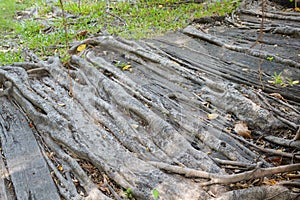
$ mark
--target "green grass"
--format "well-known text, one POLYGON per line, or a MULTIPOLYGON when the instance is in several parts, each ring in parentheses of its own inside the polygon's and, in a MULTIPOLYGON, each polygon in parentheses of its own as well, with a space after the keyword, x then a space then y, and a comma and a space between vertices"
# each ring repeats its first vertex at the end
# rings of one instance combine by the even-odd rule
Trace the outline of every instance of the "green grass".
MULTIPOLYGON (((87 36, 80 36, 76 33, 86 30, 91 34, 99 33, 105 31, 111 34, 133 39, 147 38, 160 35, 170 31, 175 31, 183 28, 189 24, 193 19, 213 15, 223 15, 232 11, 237 5, 236 1, 230 0, 221 2, 199 4, 197 3, 188 3, 176 4, 177 0, 140 0, 135 4, 131 4, 127 2, 111 3, 108 11, 105 0, 81 0, 81 7, 78 6, 78 1, 64 0, 64 5, 65 11, 76 18, 67 18, 68 40, 72 42, 83 39, 87 36)), ((16 1, 10 0, 0 0, 1 15, 0 22, 0 29, 2 33, 0 39, 4 43, 0 48, 0 65, 20 61, 20 49, 27 48, 31 50, 43 59, 54 54, 66 55, 66 49, 62 47, 65 43, 65 35, 62 17, 53 17, 51 6, 46 4, 44 0, 20 0, 16 1), (20 11, 38 6, 38 14, 37 18, 32 17, 19 20, 16 11, 20 11), (9 44, 12 42, 18 44, 18 49, 12 48, 9 44), (46 27, 51 27, 51 32, 45 32, 46 27)), ((59 2, 55 6, 60 7, 59 2)))

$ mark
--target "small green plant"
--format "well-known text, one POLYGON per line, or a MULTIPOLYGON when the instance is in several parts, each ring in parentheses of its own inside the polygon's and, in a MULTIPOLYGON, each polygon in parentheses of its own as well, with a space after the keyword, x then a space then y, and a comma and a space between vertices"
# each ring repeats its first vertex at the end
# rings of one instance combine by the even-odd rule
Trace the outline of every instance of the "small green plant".
POLYGON ((282 76, 281 77, 282 72, 281 71, 278 75, 277 72, 274 72, 273 79, 273 83, 277 85, 283 85, 284 82, 282 76))
POLYGON ((288 79, 288 82, 289 86, 293 86, 299 84, 299 80, 288 79))
POLYGON ((132 193, 131 188, 127 188, 129 189, 126 189, 125 193, 126 195, 127 200, 128 199, 132 199, 133 197, 132 193))
POLYGON ((294 80, 290 78, 283 78, 282 73, 281 71, 278 75, 277 72, 274 72, 274 75, 272 76, 272 80, 269 80, 268 82, 273 84, 282 86, 284 87, 289 86, 293 86, 299 84, 299 80, 294 80))
POLYGON ((154 200, 158 200, 159 198, 159 193, 157 189, 153 189, 152 192, 152 193, 154 200))
POLYGON ((273 61, 274 57, 267 57, 266 59, 269 61, 273 61))

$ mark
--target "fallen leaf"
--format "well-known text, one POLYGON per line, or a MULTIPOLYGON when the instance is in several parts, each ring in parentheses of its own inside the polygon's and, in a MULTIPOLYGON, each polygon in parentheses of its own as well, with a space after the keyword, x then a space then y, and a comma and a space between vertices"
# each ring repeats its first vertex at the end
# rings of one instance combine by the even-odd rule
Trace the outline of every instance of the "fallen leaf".
POLYGON ((270 93, 272 94, 268 94, 271 96, 281 100, 285 100, 284 99, 281 95, 282 94, 276 93, 270 93))
POLYGON ((241 136, 245 138, 247 138, 251 139, 252 138, 251 133, 251 132, 252 131, 248 130, 247 124, 244 122, 239 122, 235 124, 234 127, 234 131, 241 136))
POLYGON ((57 168, 59 171, 63 171, 63 169, 62 165, 58 165, 57 168))
POLYGON ((58 103, 58 106, 63 107, 66 105, 63 103, 58 103))
POLYGON ((86 44, 82 44, 77 47, 77 51, 79 52, 83 51, 86 47, 86 44))
POLYGON ((131 127, 135 129, 137 129, 139 126, 136 124, 131 124, 131 127))
POLYGON ((219 115, 215 113, 211 113, 213 114, 209 114, 207 115, 208 119, 212 120, 218 118, 219 115))
POLYGON ((88 30, 84 30, 77 33, 78 36, 83 36, 87 35, 89 31, 88 30))
POLYGON ((299 80, 296 80, 292 82, 292 86, 293 85, 299 84, 299 80))
POLYGON ((130 69, 131 67, 131 65, 124 65, 126 66, 122 67, 122 70, 126 71, 130 69))
POLYGON ((272 179, 269 179, 265 178, 265 180, 263 182, 264 184, 269 185, 275 185, 277 183, 276 180, 272 179))
POLYGON ((279 165, 280 165, 282 161, 282 157, 280 156, 269 156, 271 157, 267 157, 266 160, 271 163, 278 166, 279 165))

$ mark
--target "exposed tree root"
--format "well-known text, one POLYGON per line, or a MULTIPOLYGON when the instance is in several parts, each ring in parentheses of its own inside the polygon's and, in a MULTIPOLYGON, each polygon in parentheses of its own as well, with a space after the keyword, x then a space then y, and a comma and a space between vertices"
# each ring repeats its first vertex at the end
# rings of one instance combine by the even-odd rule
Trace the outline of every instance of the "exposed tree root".
MULTIPOLYGON (((253 88, 251 83, 256 81, 248 77, 256 75, 250 67, 247 72, 241 70, 261 57, 273 56, 277 68, 288 65, 297 73, 299 62, 270 53, 230 44, 226 41, 188 26, 184 32, 202 39, 195 39, 181 33, 173 34, 161 38, 137 42, 109 36, 91 38, 71 47, 70 74, 57 57, 50 58, 46 61, 40 61, 19 63, 9 66, 0 67, 0 99, 13 103, 24 112, 29 121, 30 129, 36 131, 35 136, 52 173, 60 195, 67 199, 121 199, 119 192, 109 182, 114 182, 122 190, 130 189, 135 199, 152 199, 152 189, 158 190, 161 199, 208 199, 214 196, 218 199, 250 199, 251 193, 258 194, 257 198, 272 199, 274 194, 283 199, 292 197, 291 191, 283 187, 257 187, 228 192, 227 186, 231 183, 264 177, 279 173, 299 171, 300 167, 298 150, 283 152, 258 146, 234 133, 234 124, 241 121, 248 125, 253 138, 267 142, 264 138, 276 141, 267 135, 277 130, 284 130, 288 133, 296 133, 293 140, 276 142, 297 149, 299 136, 298 125, 300 121, 298 97, 290 95, 288 99, 275 99, 268 94, 287 90, 268 85, 267 92, 253 88), (104 176, 103 183, 111 195, 101 191, 98 184, 94 183, 80 163, 80 159, 89 163, 104 176), (275 167, 261 156, 260 151, 291 158, 296 164, 275 167), (247 63, 234 61, 235 57, 227 62, 223 50, 218 46, 225 47, 232 57, 236 52, 242 52, 247 63), (84 43, 90 47, 77 55, 77 46, 84 43), (73 96, 69 96, 69 81, 70 76, 73 96), (237 174, 230 174, 232 169, 238 169, 243 172, 237 174), (49 156, 50 151, 54 153, 55 159, 49 156), (125 64, 127 68, 119 67, 125 64)), ((5 141, 10 126, 15 125, 12 119, 5 120, 2 115, 0 134, 1 141, 5 141)), ((290 89, 297 92, 298 85, 290 89)), ((28 127, 28 121, 21 123, 28 127)))
POLYGON ((181 174, 187 177, 194 177, 201 178, 210 179, 210 181, 200 183, 201 186, 205 186, 213 184, 225 184, 234 183, 239 181, 259 178, 279 173, 290 172, 299 170, 300 166, 300 164, 285 165, 283 166, 267 168, 260 168, 259 166, 253 170, 237 174, 231 175, 221 175, 209 173, 188 168, 184 168, 156 162, 151 162, 153 165, 163 170, 165 170, 169 172, 181 174))
POLYGON ((283 58, 273 54, 263 51, 253 49, 249 48, 245 48, 238 46, 229 44, 212 35, 207 34, 197 30, 196 28, 192 26, 188 26, 188 27, 184 29, 184 33, 187 34, 200 38, 200 39, 208 41, 227 49, 243 53, 246 53, 250 55, 265 59, 272 57, 276 62, 283 64, 300 68, 300 64, 299 63, 292 60, 283 58))

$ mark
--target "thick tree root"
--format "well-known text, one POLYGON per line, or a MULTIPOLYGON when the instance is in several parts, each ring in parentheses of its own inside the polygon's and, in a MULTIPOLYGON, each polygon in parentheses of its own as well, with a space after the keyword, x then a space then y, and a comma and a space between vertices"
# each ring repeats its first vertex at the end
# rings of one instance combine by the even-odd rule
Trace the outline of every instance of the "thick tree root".
MULTIPOLYGON (((271 53, 231 44, 208 33, 203 33, 190 26, 183 31, 187 34, 178 33, 150 40, 136 42, 109 36, 104 36, 87 39, 71 48, 70 73, 56 56, 46 61, 26 62, 0 68, 0 98, 17 106, 20 111, 24 112, 35 137, 39 143, 42 154, 47 162, 60 195, 67 199, 120 199, 122 191, 129 188, 135 199, 152 199, 152 189, 158 190, 161 199, 207 199, 211 198, 224 199, 249 199, 256 192, 258 198, 270 198, 276 194, 278 198, 287 199, 293 196, 291 191, 281 186, 271 187, 263 186, 228 192, 231 183, 266 177, 273 174, 288 172, 297 174, 300 168, 297 149, 291 149, 299 146, 297 139, 299 134, 298 126, 300 122, 299 109, 299 97, 293 93, 299 91, 299 85, 288 88, 278 88, 265 82, 265 90, 254 88, 259 86, 255 64, 260 58, 272 56, 277 69, 288 64, 293 76, 297 77, 299 62, 293 58, 288 58, 271 53), (91 178, 87 169, 81 165, 81 161, 87 161, 103 175, 102 186, 97 185, 91 178), (251 139, 245 139, 233 130, 237 122, 242 122, 248 126, 251 131, 251 139), (285 158, 286 165, 275 167, 265 158, 267 154, 276 154, 285 158), (269 147, 264 147, 268 140, 287 147, 286 152, 280 152, 269 147), (276 136, 278 129, 289 138, 280 142, 269 136, 272 132, 276 136), (86 43, 89 48, 77 55, 77 46, 86 43), (276 98, 275 93, 284 92, 281 99, 276 98), (103 186, 107 187, 107 192, 100 190, 103 186), (235 170, 241 172, 234 175, 235 170), (109 185, 112 181, 117 185, 109 185), (198 37, 192 39, 189 35, 198 37), (70 92, 70 80, 72 88, 70 92), (246 66, 248 71, 243 70, 246 66)), ((8 135, 7 129, 15 123, 2 115, 1 128, 1 137, 2 145, 8 135)), ((266 74, 262 80, 270 78, 266 74)))

